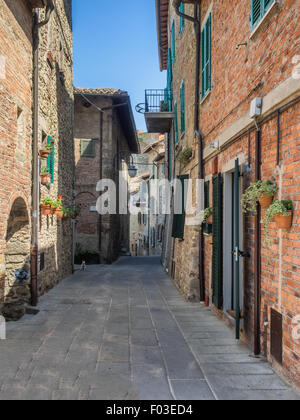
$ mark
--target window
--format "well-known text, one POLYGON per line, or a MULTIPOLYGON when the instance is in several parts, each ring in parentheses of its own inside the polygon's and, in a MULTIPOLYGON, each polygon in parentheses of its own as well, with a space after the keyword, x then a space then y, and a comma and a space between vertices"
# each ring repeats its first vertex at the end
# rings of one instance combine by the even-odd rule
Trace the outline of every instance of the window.
POLYGON ((22 137, 24 134, 24 127, 23 110, 21 108, 17 107, 17 133, 19 137, 22 137))
POLYGON ((80 151, 81 157, 94 158, 95 156, 95 143, 93 139, 91 140, 81 140, 80 143, 80 151))
POLYGON ((175 21, 173 20, 171 27, 171 42, 172 52, 171 50, 172 56, 172 63, 174 63, 175 59, 175 21))
POLYGON ((174 122, 175 138, 175 144, 177 145, 179 143, 179 139, 178 124, 178 111, 177 100, 174 105, 174 115, 175 113, 174 122))
POLYGON ((47 159, 47 170, 51 175, 51 183, 54 183, 55 165, 55 143, 54 139, 49 136, 47 138, 47 143, 48 145, 52 145, 52 148, 50 153, 47 159))
POLYGON ((185 217, 186 215, 185 209, 186 207, 186 203, 187 191, 188 183, 186 182, 189 178, 189 176, 187 175, 182 175, 178 177, 178 178, 181 183, 181 188, 179 188, 179 191, 175 189, 175 202, 179 204, 179 200, 181 200, 181 213, 179 214, 174 214, 173 224, 172 237, 184 240, 185 217))
POLYGON ((182 135, 185 131, 185 82, 183 79, 180 89, 180 93, 181 111, 181 133, 182 135))
MULTIPOLYGON (((182 34, 185 24, 185 19, 182 17, 180 17, 180 35, 182 34)), ((185 4, 183 3, 181 3, 179 8, 180 12, 184 14, 185 12, 185 4)))
POLYGON ((201 95, 203 99, 211 89, 211 13, 207 20, 201 33, 201 95))
POLYGON ((255 28, 259 23, 267 12, 271 6, 275 1, 276 0, 251 0, 251 19, 252 29, 256 29, 255 28))

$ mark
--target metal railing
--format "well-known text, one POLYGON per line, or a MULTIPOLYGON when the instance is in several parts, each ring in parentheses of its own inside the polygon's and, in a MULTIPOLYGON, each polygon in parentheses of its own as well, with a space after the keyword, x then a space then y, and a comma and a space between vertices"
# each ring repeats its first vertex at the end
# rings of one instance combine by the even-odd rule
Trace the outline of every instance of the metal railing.
POLYGON ((149 113, 172 112, 172 91, 167 89, 150 89, 145 91, 145 113, 149 113))

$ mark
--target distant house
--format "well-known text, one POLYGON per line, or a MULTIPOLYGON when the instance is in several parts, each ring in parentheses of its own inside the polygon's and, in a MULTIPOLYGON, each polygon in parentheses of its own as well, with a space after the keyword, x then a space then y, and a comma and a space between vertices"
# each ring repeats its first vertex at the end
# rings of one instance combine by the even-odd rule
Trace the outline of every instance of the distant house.
POLYGON ((76 179, 75 183, 76 197, 76 205, 81 208, 81 213, 76 226, 76 258, 77 262, 84 260, 93 262, 110 263, 117 259, 120 254, 129 252, 129 215, 110 214, 99 215, 96 209, 96 203, 100 193, 96 191, 96 185, 100 179, 110 179, 115 181, 118 192, 119 180, 119 171, 124 170, 127 182, 127 166, 131 161, 129 156, 133 153, 139 153, 139 147, 136 129, 129 96, 126 92, 114 89, 83 89, 75 88, 75 136, 74 140, 75 150, 76 179))

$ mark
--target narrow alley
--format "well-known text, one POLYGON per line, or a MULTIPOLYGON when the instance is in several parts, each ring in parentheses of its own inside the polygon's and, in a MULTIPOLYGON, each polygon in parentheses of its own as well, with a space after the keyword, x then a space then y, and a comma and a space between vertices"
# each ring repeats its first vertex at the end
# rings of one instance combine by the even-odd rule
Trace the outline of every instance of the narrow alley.
POLYGON ((124 258, 111 266, 89 266, 85 272, 78 271, 40 299, 38 315, 27 315, 15 323, 8 323, 7 340, 0 341, 1 357, 0 399, 67 399, 140 400, 235 399, 292 400, 300 398, 273 371, 268 363, 262 358, 253 358, 247 346, 235 342, 233 332, 207 308, 197 303, 186 303, 161 268, 159 257, 124 258))

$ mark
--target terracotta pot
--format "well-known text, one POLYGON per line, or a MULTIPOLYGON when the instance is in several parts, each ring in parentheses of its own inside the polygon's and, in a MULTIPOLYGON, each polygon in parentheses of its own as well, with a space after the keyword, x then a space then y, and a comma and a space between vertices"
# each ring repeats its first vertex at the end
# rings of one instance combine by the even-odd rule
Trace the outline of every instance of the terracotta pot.
POLYGON ((291 228, 292 224, 292 218, 293 216, 292 211, 288 216, 284 216, 281 214, 273 217, 276 223, 278 229, 283 229, 288 230, 291 228))
POLYGON ((41 204, 41 211, 42 215, 50 215, 51 213, 51 205, 49 205, 41 204))
POLYGON ((213 215, 211 215, 206 219, 206 223, 209 224, 213 224, 213 215))
POLYGON ((44 186, 45 185, 49 183, 50 183, 51 179, 51 174, 41 174, 41 182, 44 186))
POLYGON ((55 214, 57 217, 57 219, 62 220, 64 217, 64 212, 60 210, 58 212, 58 209, 55 213, 55 214))
POLYGON ((39 154, 42 159, 47 159, 50 153, 50 152, 49 150, 45 150, 43 149, 39 151, 39 154))
POLYGON ((51 214, 54 215, 56 211, 56 207, 52 206, 51 207, 51 214))
POLYGON ((259 199, 259 202, 263 210, 264 209, 268 209, 271 205, 273 202, 274 196, 268 196, 267 194, 263 193, 259 199))

